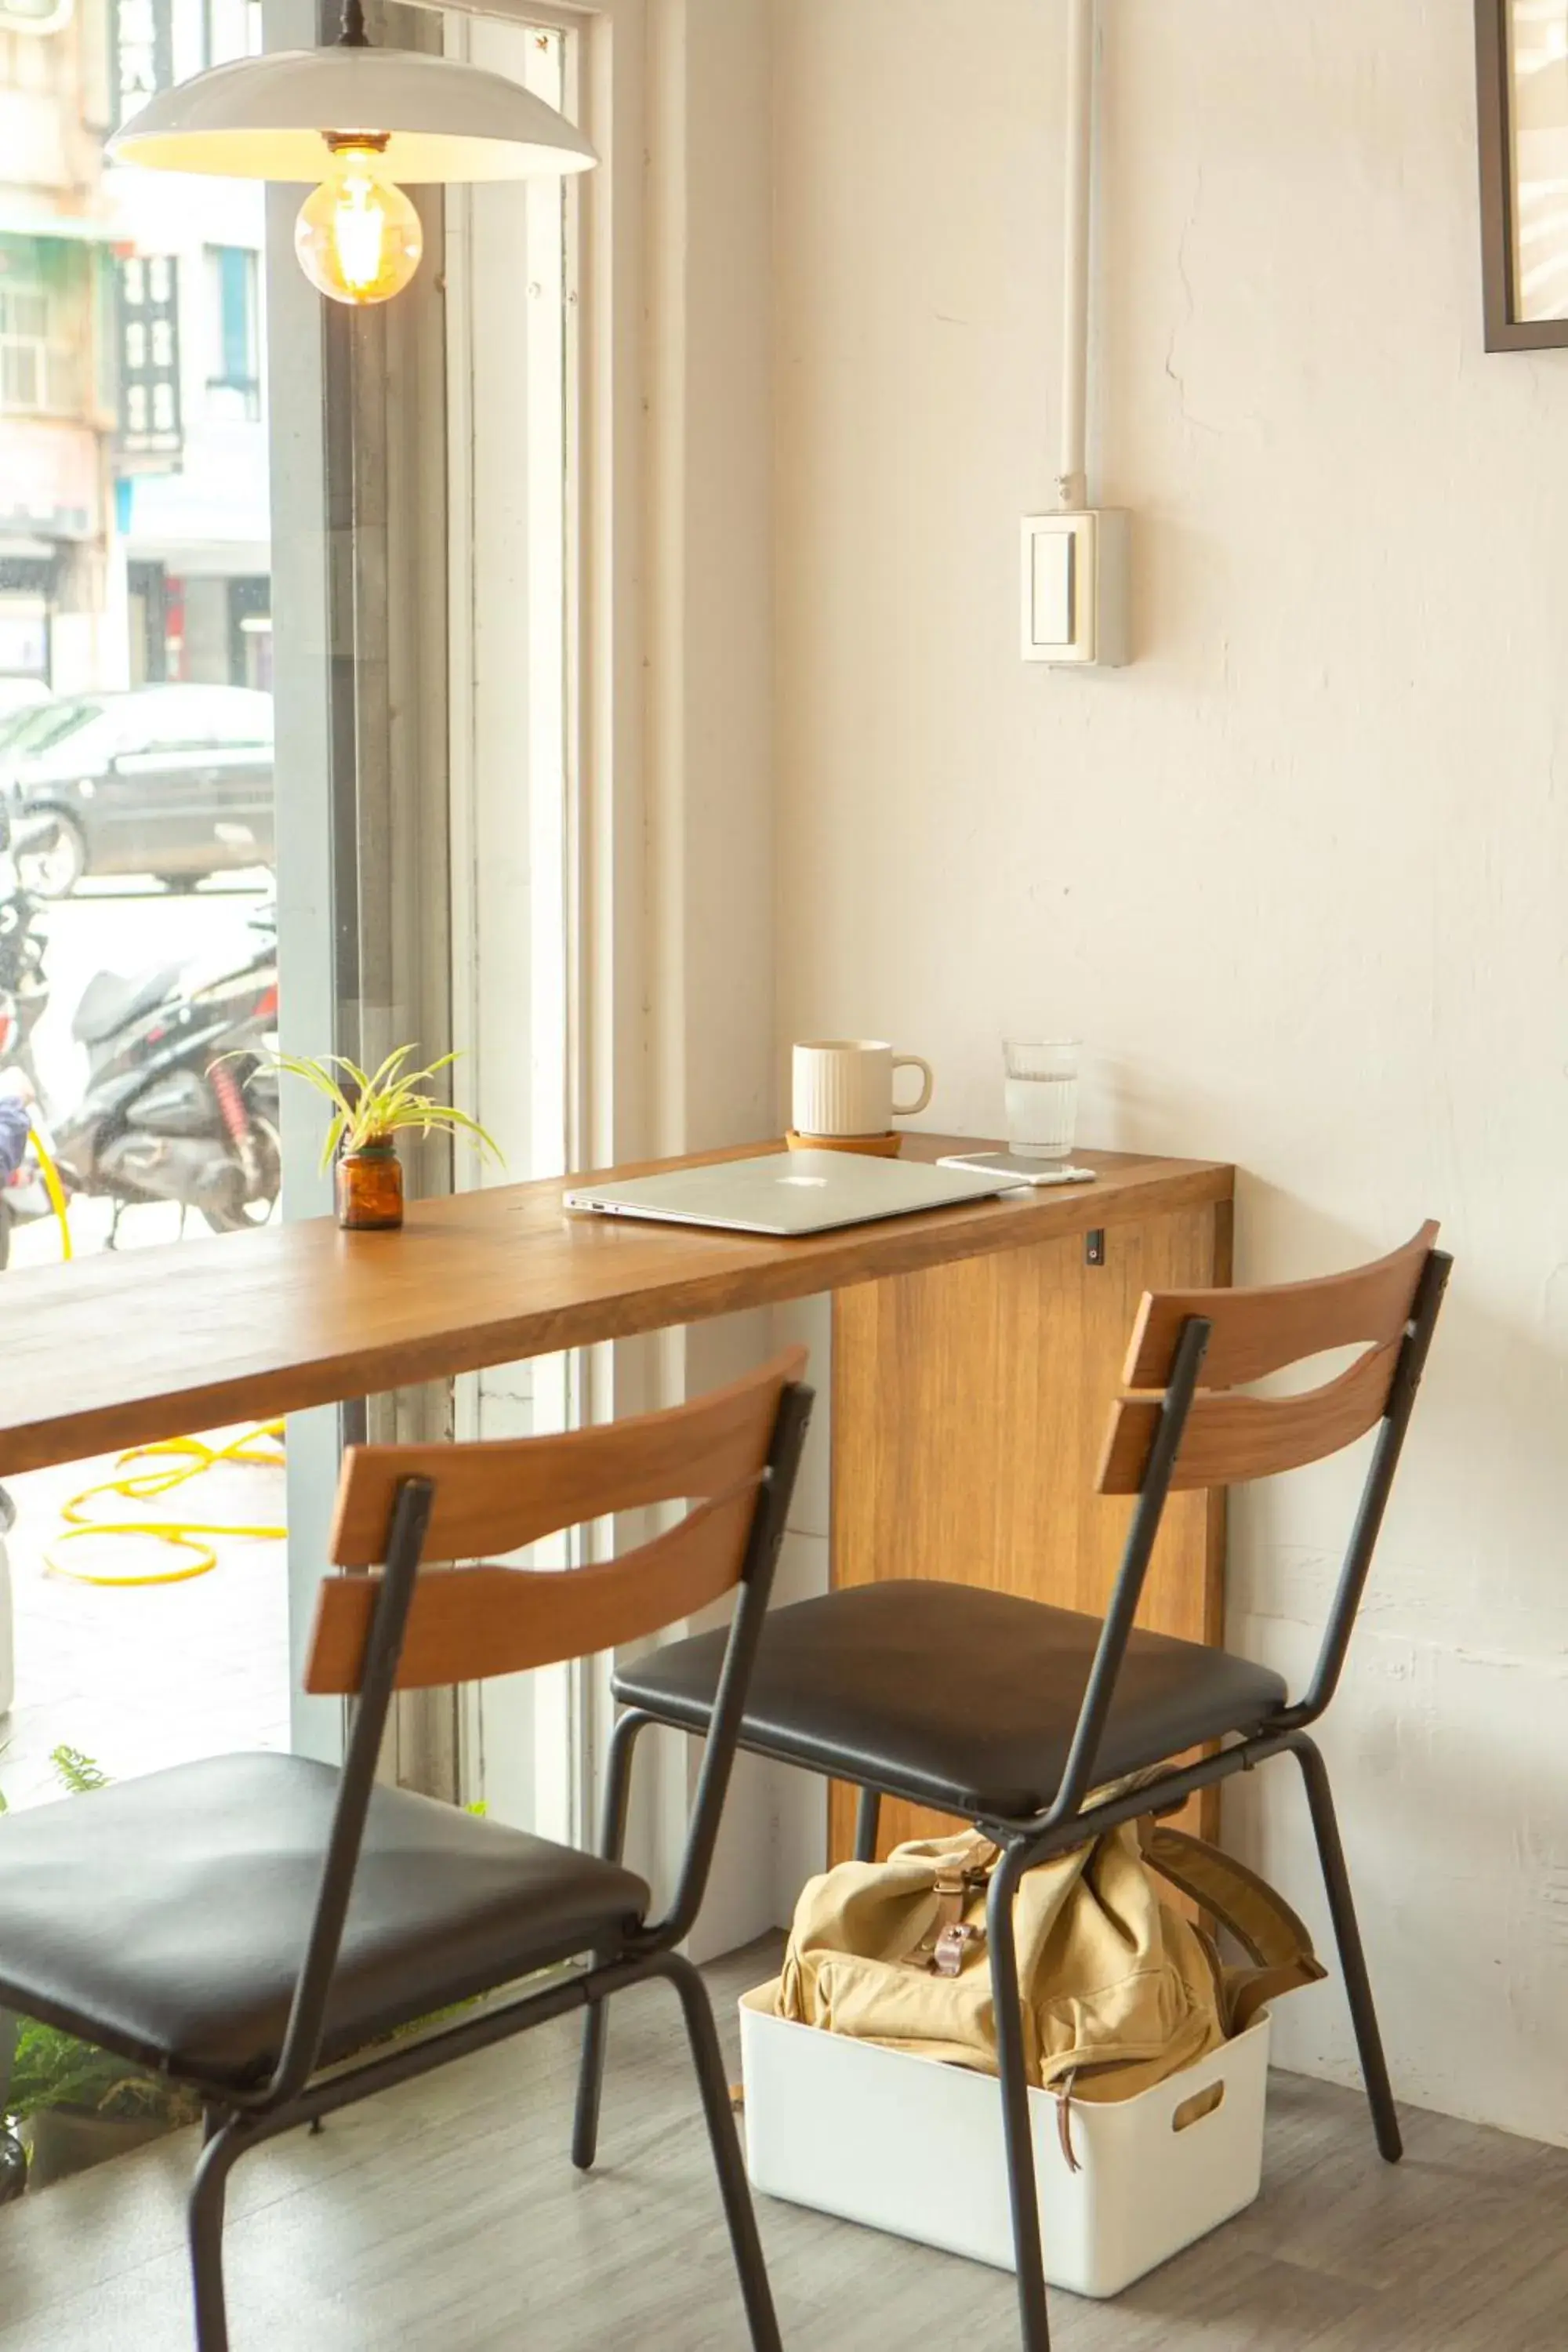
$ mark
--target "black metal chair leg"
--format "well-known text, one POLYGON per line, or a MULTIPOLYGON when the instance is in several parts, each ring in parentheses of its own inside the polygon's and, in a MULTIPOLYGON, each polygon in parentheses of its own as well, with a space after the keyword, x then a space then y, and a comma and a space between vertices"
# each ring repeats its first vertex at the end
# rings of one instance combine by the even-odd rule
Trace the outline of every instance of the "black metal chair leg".
POLYGON ((227 2174, 239 2152, 232 2126, 213 2130, 209 2116, 205 2143, 195 2174, 188 2206, 188 2226, 197 2352, 229 2352, 223 2264, 223 2233, 227 2174))
POLYGON ((993 1874, 987 1901, 987 1930, 1020 2319, 1020 2340, 1025 2352, 1049 2352, 1049 2332, 1021 2006, 1013 1927, 1013 1904, 1021 1873, 1013 1851, 1005 1853, 993 1874))
POLYGON ((864 1862, 876 1861, 881 1800, 879 1791, 870 1788, 861 1788, 858 1798, 854 1848, 854 1859, 864 1862))
POLYGON ((706 1987, 695 1967, 681 1955, 670 1953, 659 1964, 680 1998, 754 2352, 782 2352, 782 2344, 714 2020, 706 1987))
POLYGON ((579 2170, 590 2170, 595 2161, 606 2049, 607 2004, 602 2001, 590 2004, 584 2014, 581 2047, 579 2078, 571 2151, 573 2163, 579 2170))
MULTIPOLYGON (((595 2160, 607 2039, 607 2005, 602 2001, 591 2004, 584 2014, 571 2160, 581 2171, 590 2169, 595 2160)), ((605 1859, 618 1861, 622 1858, 633 1754, 637 1738, 650 1718, 633 1709, 618 1718, 612 1734, 607 1760, 600 1851, 605 1859)))
POLYGON ((1368 2101, 1379 2151, 1387 2162, 1398 2162, 1403 2155, 1403 2143, 1326 1767, 1315 1743, 1302 1733, 1290 1741, 1304 1780, 1368 2101))

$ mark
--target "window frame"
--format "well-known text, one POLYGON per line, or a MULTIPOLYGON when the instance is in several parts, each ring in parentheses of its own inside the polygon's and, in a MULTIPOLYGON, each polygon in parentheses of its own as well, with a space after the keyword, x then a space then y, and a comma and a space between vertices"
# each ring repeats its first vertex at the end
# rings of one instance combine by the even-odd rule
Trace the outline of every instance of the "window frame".
POLYGON ((84 302, 89 298, 86 284, 76 289, 52 283, 34 255, 32 272, 24 278, 7 272, 0 278, 0 415, 37 418, 75 418, 81 413, 85 386, 79 347, 59 327, 60 310, 77 292, 84 302), (31 354, 39 396, 28 402, 10 396, 6 389, 7 364, 31 354), (26 333, 5 321, 5 308, 18 299, 37 303, 41 315, 38 331, 26 333))
MULTIPOLYGON (((627 812, 637 789, 642 677, 628 635, 638 611, 636 564, 626 535, 640 520, 642 78, 642 0, 613 0, 609 6, 552 5, 545 0, 484 5, 460 0, 450 14, 556 29, 568 36, 565 109, 594 142, 599 168, 566 182, 565 459, 568 486, 563 619, 566 719, 562 879, 564 894, 565 1031, 560 1134, 568 1168, 634 1153, 615 1060, 640 1074, 640 1055, 614 1023, 620 1003, 641 1035, 640 981, 605 967, 602 950, 622 960, 629 946, 626 905, 641 901, 641 818, 627 812)), ((605 1664, 565 1666, 533 1693, 531 1826, 542 1833, 578 1841, 590 1832, 610 1706, 605 1664)), ((627 1395, 627 1350, 603 1347, 537 1367, 533 1411, 572 1423, 636 1409, 627 1395)), ((468 1043, 475 933, 460 886, 479 816, 453 728, 454 1045, 468 1043)), ((462 1694, 458 1743, 463 1795, 480 1794, 485 1760, 485 1694, 462 1694)), ((452 684, 458 698, 470 665, 458 588, 473 559, 458 516, 453 518, 452 684)), ((480 1425, 476 1380, 458 1385, 458 1434, 477 1435, 480 1425)), ((458 348, 472 331, 461 309, 469 290, 460 270, 448 272, 458 348)), ((593 1558, 607 1546, 608 1529, 582 1530, 574 1557, 593 1558)), ((474 1113, 472 1061, 455 1072, 455 1099, 474 1113)), ((454 435, 462 435, 465 386, 453 380, 454 435)))

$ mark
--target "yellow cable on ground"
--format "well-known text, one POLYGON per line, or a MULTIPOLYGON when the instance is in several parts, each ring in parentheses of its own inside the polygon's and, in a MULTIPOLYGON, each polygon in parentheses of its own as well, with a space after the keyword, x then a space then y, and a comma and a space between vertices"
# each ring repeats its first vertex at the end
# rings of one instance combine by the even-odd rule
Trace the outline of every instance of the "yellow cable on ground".
POLYGON ((246 1525, 184 1519, 118 1521, 96 1521, 86 1516, 86 1507, 100 1495, 114 1495, 140 1502, 156 1501, 195 1477, 223 1464, 274 1467, 282 1465, 283 1423, 259 1425, 216 1449, 195 1437, 180 1437, 131 1449, 118 1458, 117 1469, 155 1457, 173 1457, 153 1468, 101 1482, 68 1501, 61 1513, 68 1524, 60 1544, 95 1538, 150 1538, 194 1555, 194 1564, 136 1575, 91 1573, 65 1567, 47 1550, 44 1556, 47 1570, 71 1580, 104 1587, 150 1586, 193 1580, 216 1568, 218 1552, 207 1538, 228 1536, 258 1539, 281 1539, 287 1532, 282 1526, 246 1525), (258 1451, 262 1441, 274 1442, 258 1451))
POLYGON ((60 1225, 63 1258, 69 1262, 74 1255, 63 1186, 54 1161, 37 1128, 29 1127, 29 1138, 39 1160, 45 1184, 53 1211, 60 1225))
MULTIPOLYGON (((61 1512, 68 1525, 59 1543, 100 1538, 149 1538, 193 1555, 195 1564, 139 1575, 105 1575, 66 1568, 47 1550, 44 1556, 46 1570, 70 1580, 103 1587, 158 1585, 193 1580, 217 1567, 217 1552, 208 1538, 214 1536, 279 1540, 287 1534, 284 1527, 184 1520, 95 1521, 84 1516, 86 1507, 101 1495, 114 1495, 140 1502, 157 1500, 194 1477, 223 1463, 270 1467, 282 1465, 283 1423, 260 1425, 221 1449, 193 1437, 181 1437, 132 1449, 119 1457, 116 1468, 155 1456, 174 1457, 174 1464, 102 1482, 70 1498, 61 1512), (254 1450, 264 1440, 276 1441, 277 1450, 254 1450)), ((63 1259, 74 1257, 65 1191, 54 1160, 35 1125, 28 1132, 60 1230, 63 1259)))

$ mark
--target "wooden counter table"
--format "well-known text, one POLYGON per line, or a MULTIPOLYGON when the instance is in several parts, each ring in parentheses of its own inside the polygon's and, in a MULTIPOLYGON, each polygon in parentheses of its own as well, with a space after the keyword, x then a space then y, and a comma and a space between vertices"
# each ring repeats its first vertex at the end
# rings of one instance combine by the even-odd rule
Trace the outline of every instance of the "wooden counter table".
MULTIPOLYGON (((1092 1493, 1094 1462, 1139 1297, 1145 1288, 1228 1282, 1232 1170, 1223 1164, 1102 1153, 1083 1149, 1098 1180, 785 1241, 563 1213, 559 1181, 492 1188, 413 1205, 401 1233, 350 1234, 323 1219, 83 1260, 0 1278, 0 1476, 230 1422, 274 1418, 288 1412, 825 1291, 834 1294, 832 1573, 842 1582, 879 1575, 938 1575, 984 1582, 1078 1607, 1101 1606, 1130 1507, 1092 1493)), ((1142 1622, 1211 1642, 1221 1630, 1222 1497, 1173 1496, 1147 1590, 1142 1622)), ((910 1135, 908 1156, 931 1159, 968 1139, 910 1135)))

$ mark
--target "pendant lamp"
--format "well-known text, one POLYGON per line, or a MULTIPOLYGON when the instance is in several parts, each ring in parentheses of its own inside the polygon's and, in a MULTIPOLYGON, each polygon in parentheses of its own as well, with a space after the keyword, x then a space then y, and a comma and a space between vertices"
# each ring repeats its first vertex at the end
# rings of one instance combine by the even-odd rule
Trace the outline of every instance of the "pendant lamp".
POLYGON ((314 50, 279 51, 220 65, 159 93, 111 137, 107 152, 118 163, 190 173, 319 184, 301 206, 295 230, 296 253, 308 278, 329 298, 357 306, 384 301, 408 284, 418 266, 422 247, 419 218, 402 184, 506 180, 585 171, 597 158, 583 135, 543 100, 501 76, 436 55, 372 47, 366 39, 362 0, 345 0, 339 43, 314 50))

